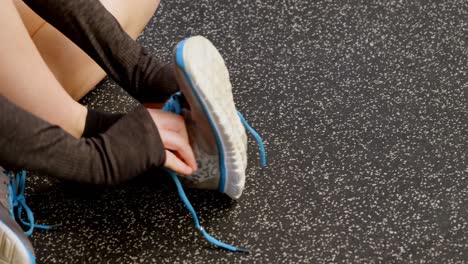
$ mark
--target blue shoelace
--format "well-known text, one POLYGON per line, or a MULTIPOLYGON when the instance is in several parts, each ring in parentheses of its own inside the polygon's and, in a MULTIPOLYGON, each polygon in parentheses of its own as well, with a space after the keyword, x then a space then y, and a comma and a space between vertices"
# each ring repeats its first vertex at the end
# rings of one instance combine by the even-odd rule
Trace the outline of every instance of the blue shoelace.
POLYGON ((28 206, 24 195, 26 182, 26 171, 23 170, 15 175, 14 173, 7 174, 10 179, 10 184, 6 185, 10 193, 8 198, 10 206, 10 213, 13 218, 18 221, 25 226, 30 228, 24 232, 26 236, 30 236, 35 228, 42 229, 51 229, 60 225, 52 225, 54 226, 36 224, 34 218, 33 212, 28 206), (21 217, 24 210, 28 219, 28 223, 21 217))
MULTIPOLYGON (((188 210, 192 216, 196 229, 200 231, 207 241, 215 245, 228 250, 236 252, 240 252, 249 253, 248 249, 239 248, 222 242, 216 239, 207 233, 205 229, 201 226, 199 220, 195 211, 193 207, 187 197, 180 181, 177 176, 172 170, 166 169, 169 174, 175 183, 180 197, 188 210)), ((261 166, 264 167, 266 166, 266 155, 262 139, 258 133, 250 126, 240 112, 237 112, 240 119, 242 123, 246 128, 254 137, 258 144, 260 153, 261 161, 261 166)), ((182 105, 180 101, 183 95, 179 92, 172 96, 166 103, 162 109, 165 111, 171 112, 177 114, 181 114, 182 110, 182 105)))

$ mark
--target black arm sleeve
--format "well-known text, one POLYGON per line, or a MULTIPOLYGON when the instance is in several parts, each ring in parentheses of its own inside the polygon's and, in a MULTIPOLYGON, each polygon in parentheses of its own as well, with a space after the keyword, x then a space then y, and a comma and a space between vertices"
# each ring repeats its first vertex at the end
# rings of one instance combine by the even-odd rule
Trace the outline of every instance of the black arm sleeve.
POLYGON ((97 0, 23 0, 29 7, 45 20, 60 31, 77 45, 102 67, 107 74, 134 97, 141 101, 147 101, 162 102, 178 90, 174 72, 171 64, 162 64, 155 57, 151 55, 139 44, 130 37, 122 28, 119 23, 105 7, 97 0))
POLYGON ((125 114, 119 113, 109 113, 95 110, 88 108, 87 111, 87 115, 85 123, 84 130, 82 136, 86 138, 95 136, 106 131, 121 118, 125 114))
POLYGON ((56 177, 85 183, 104 184, 115 184, 141 174, 153 166, 161 166, 165 160, 165 152, 157 129, 148 111, 141 105, 122 117, 104 133, 96 137, 76 139, 59 127, 48 123, 13 104, 4 97, 0 97, 0 165, 10 168, 24 168, 56 177))

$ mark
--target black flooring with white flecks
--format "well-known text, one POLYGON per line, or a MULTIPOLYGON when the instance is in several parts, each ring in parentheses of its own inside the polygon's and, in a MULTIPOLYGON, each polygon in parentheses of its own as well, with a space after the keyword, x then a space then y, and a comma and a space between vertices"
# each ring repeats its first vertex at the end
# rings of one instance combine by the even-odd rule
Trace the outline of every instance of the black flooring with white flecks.
MULTIPOLYGON (((168 175, 160 171, 152 171, 124 185, 106 188, 65 183, 43 176, 30 177, 27 191, 28 201, 38 223, 63 224, 56 230, 35 232, 32 237, 39 263, 460 263, 468 261, 468 97, 468 45, 468 1, 356 1, 260 0, 256 1, 175 0, 164 1, 139 40, 145 47, 167 62, 177 42, 188 36, 204 35, 218 47, 229 69, 237 107, 265 139, 269 165, 261 170, 256 145, 252 139, 249 143, 249 162, 245 192, 237 203, 216 192, 188 190, 188 195, 204 227, 214 236, 225 242, 251 249, 251 254, 230 253, 209 245, 196 230, 168 175)), ((107 80, 83 100, 88 106, 109 111, 127 111, 137 104, 119 87, 107 80)))

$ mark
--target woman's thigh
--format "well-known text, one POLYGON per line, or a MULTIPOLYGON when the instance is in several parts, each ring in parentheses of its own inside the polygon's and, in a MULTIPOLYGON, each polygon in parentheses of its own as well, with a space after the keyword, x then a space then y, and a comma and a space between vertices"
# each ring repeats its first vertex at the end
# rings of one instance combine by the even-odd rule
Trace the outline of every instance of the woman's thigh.
MULTIPOLYGON (((76 45, 57 30, 37 15, 26 5, 20 0, 15 0, 15 4, 28 31, 42 57, 59 82, 72 97, 77 100, 81 98, 92 89, 106 76, 105 72, 85 53, 76 45)), ((155 12, 159 4, 159 0, 100 0, 105 7, 118 21, 124 30, 134 39, 141 33, 155 12)))

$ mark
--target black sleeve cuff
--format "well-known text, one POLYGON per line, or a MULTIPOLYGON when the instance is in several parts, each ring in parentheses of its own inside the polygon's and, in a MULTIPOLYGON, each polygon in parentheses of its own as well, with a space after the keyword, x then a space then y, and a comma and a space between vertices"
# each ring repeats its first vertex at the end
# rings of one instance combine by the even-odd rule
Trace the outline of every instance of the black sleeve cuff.
POLYGON ((103 112, 87 108, 89 109, 87 114, 86 121, 82 137, 86 138, 95 136, 105 132, 123 116, 125 115, 121 113, 111 113, 103 112))

